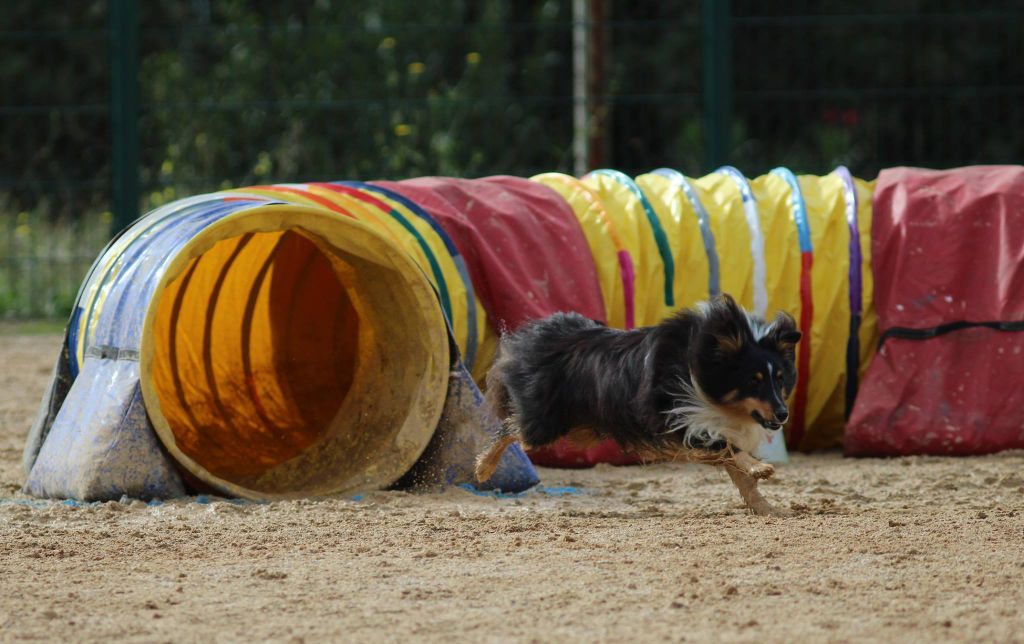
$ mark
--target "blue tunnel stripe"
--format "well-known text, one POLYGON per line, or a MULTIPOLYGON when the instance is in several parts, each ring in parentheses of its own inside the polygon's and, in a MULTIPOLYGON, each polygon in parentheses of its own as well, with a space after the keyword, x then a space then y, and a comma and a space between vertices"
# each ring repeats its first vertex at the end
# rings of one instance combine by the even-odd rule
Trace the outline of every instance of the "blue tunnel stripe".
POLYGON ((687 179, 682 173, 670 168, 659 168, 652 173, 667 178, 684 193, 697 218, 709 268, 709 276, 708 291, 711 298, 721 294, 720 279, 720 264, 714 237, 711 227, 708 213, 687 179))

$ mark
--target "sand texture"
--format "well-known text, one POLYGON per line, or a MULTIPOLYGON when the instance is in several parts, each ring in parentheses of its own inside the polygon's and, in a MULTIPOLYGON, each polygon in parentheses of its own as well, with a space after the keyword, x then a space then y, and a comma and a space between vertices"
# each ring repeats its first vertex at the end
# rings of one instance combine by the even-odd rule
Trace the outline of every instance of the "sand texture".
POLYGON ((724 473, 704 466, 600 467, 584 471, 542 470, 543 487, 519 497, 493 498, 454 488, 442 494, 372 493, 358 498, 255 504, 201 497, 152 505, 137 502, 78 504, 34 500, 22 495, 21 447, 58 349, 58 337, 5 335, 0 344, 0 640, 275 641, 750 641, 1024 641, 1024 452, 965 459, 922 458, 846 460, 836 454, 797 457, 763 488, 769 500, 797 511, 795 518, 762 518, 748 515, 724 473))

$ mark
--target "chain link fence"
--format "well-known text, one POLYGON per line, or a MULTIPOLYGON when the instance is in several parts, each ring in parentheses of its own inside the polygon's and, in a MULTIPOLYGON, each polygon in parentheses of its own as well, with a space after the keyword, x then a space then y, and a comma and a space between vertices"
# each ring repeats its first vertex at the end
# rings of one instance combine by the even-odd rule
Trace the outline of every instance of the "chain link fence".
POLYGON ((694 176, 729 162, 753 176, 783 164, 798 172, 825 173, 841 162, 861 176, 872 177, 883 167, 906 164, 943 167, 980 163, 1017 163, 1024 148, 1024 113, 1018 107, 1024 88, 1024 10, 1018 2, 914 1, 708 0, 687 2, 584 0, 463 1, 323 0, 304 2, 221 0, 162 1, 88 0, 43 3, 17 0, 0 4, 0 293, 0 319, 66 316, 84 272, 115 227, 164 202, 204 191, 256 183, 429 175, 531 174, 553 170, 571 173, 580 166, 578 137, 586 137, 584 166, 606 165, 634 174, 666 164, 694 176), (585 123, 574 122, 575 106, 584 105, 585 123))

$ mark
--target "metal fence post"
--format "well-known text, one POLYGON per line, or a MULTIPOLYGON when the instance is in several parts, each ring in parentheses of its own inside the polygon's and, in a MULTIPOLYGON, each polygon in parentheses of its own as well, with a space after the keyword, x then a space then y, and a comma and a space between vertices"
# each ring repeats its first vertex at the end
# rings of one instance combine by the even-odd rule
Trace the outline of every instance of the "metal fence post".
POLYGON ((702 30, 703 85, 702 92, 704 116, 704 136, 705 146, 704 155, 705 171, 709 172, 728 163, 731 150, 732 88, 731 53, 731 9, 729 0, 702 0, 702 10, 701 14, 702 30))
POLYGON ((572 5, 573 29, 573 118, 574 125, 573 146, 573 173, 579 178, 589 170, 589 119, 588 70, 589 13, 588 0, 573 0, 572 5))
POLYGON ((138 166, 139 160, 139 130, 138 123, 139 109, 139 74, 138 7, 135 0, 110 0, 110 16, 111 95, 110 112, 111 122, 113 223, 115 231, 123 229, 138 217, 140 187, 138 166))

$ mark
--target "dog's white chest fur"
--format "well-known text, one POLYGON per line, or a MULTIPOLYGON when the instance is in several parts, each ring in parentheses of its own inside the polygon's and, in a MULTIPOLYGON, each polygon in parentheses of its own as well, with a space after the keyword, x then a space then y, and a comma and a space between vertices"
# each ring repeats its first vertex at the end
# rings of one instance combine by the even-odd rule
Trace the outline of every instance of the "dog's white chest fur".
POLYGON ((674 407, 666 412, 669 417, 668 432, 682 432, 687 445, 695 445, 706 444, 724 440, 734 447, 747 452, 752 452, 769 438, 768 431, 753 419, 745 420, 726 413, 713 404, 696 384, 681 380, 681 390, 674 407))

